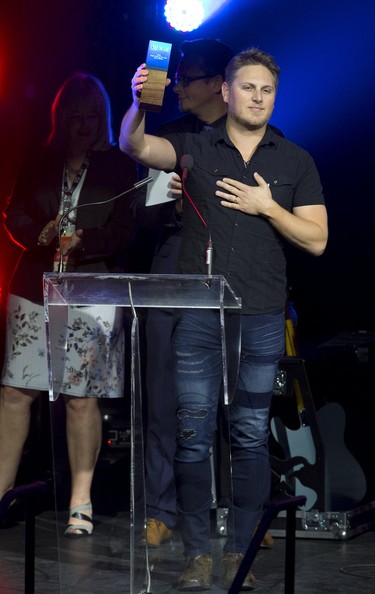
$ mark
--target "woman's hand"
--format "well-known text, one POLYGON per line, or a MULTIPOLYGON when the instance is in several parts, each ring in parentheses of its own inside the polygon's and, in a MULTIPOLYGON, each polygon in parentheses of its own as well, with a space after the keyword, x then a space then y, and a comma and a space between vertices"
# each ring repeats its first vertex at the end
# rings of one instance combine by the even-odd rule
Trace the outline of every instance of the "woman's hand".
POLYGON ((48 222, 43 229, 39 235, 38 240, 38 245, 43 246, 48 246, 56 236, 57 234, 57 227, 56 222, 57 221, 53 220, 49 222, 48 222))
POLYGON ((82 245, 83 230, 78 228, 69 238, 69 242, 67 237, 62 244, 62 255, 64 256, 69 255, 78 250, 81 249, 82 245))

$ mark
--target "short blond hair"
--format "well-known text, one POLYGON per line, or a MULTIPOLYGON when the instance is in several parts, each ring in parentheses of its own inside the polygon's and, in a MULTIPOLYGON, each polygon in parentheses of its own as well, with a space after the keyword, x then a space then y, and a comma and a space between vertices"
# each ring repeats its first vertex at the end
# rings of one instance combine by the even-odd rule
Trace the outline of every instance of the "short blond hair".
POLYGON ((249 65, 261 65, 268 69, 272 75, 275 81, 275 87, 277 88, 279 77, 280 69, 271 55, 257 48, 250 48, 242 51, 233 57, 227 65, 225 73, 225 79, 228 85, 231 85, 239 69, 249 65))
POLYGON ((47 141, 47 145, 52 148, 59 150, 65 150, 67 141, 67 123, 70 116, 75 109, 83 103, 93 105, 99 116, 100 122, 98 137, 92 149, 100 151, 106 150, 115 144, 112 128, 110 99, 101 81, 93 75, 81 72, 77 72, 64 82, 57 93, 52 105, 51 112, 51 130, 47 141))

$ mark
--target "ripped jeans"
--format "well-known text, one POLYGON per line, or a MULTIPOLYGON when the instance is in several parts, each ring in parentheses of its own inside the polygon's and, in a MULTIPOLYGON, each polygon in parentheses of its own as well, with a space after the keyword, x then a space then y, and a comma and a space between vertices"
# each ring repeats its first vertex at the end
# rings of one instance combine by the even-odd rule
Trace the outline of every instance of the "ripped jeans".
MULTIPOLYGON (((217 409, 222 381, 222 356, 219 311, 186 310, 178 313, 173 335, 173 348, 175 360, 175 379, 177 402, 177 449, 175 457, 175 474, 177 497, 177 507, 181 522, 185 556, 211 553, 210 536, 210 511, 212 504, 211 449, 216 423, 217 409)), ((270 470, 268 446, 269 431, 268 426, 269 409, 279 360, 284 354, 285 328, 284 310, 265 314, 253 315, 241 315, 241 356, 237 386, 233 400, 228 409, 232 470, 232 497, 228 528, 228 536, 225 551, 245 553, 259 518, 269 497, 270 489, 270 470)))

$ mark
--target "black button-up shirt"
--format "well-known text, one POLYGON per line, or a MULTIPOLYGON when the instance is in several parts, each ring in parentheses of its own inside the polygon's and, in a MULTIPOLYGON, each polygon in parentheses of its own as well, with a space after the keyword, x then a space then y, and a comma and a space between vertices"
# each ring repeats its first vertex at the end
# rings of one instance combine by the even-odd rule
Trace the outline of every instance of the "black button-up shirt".
POLYGON ((205 253, 208 237, 212 237, 213 251, 213 274, 224 275, 233 289, 242 299, 242 313, 262 313, 284 308, 286 296, 286 273, 285 240, 264 217, 250 215, 224 207, 215 193, 218 188, 215 182, 225 177, 236 179, 251 186, 255 186, 254 172, 258 172, 270 186, 273 198, 276 202, 289 211, 298 206, 325 204, 318 172, 312 158, 306 151, 277 134, 269 127, 250 161, 245 164, 240 153, 228 137, 224 122, 220 127, 197 134, 169 134, 165 136, 172 144, 176 152, 178 164, 183 155, 188 154, 193 157, 193 165, 187 174, 186 185, 187 192, 202 216, 204 223, 188 200, 184 200, 183 240, 179 262, 179 274, 206 274, 205 253))

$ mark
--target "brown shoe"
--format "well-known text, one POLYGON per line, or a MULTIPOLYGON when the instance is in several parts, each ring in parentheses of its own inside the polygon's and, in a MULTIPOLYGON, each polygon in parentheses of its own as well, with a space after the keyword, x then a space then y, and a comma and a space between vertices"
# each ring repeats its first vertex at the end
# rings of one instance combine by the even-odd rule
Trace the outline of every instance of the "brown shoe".
POLYGON ((153 518, 148 518, 146 524, 146 528, 140 540, 141 543, 145 543, 147 538, 147 543, 149 547, 156 548, 160 546, 163 542, 167 542, 171 539, 173 534, 172 530, 167 527, 162 521, 157 520, 153 518))
MULTIPOLYGON (((260 548, 265 549, 269 549, 273 547, 274 543, 273 537, 272 537, 271 533, 267 530, 260 544, 260 548)), ((254 531, 253 536, 255 534, 259 524, 258 524, 254 531)))
MULTIPOLYGON (((223 580, 225 589, 229 589, 232 584, 235 577, 237 573, 239 567, 244 557, 244 554, 238 553, 232 553, 226 552, 223 557, 223 580)), ((256 585, 256 580, 254 576, 250 570, 245 578, 241 587, 241 591, 247 591, 255 589, 256 585)))
POLYGON ((185 567, 184 571, 178 580, 178 589, 181 591, 203 591, 211 589, 213 560, 211 554, 204 554, 196 556, 190 556, 186 558, 185 567))
POLYGON ((266 531, 260 546, 263 549, 269 549, 273 547, 274 543, 273 537, 269 531, 266 531))

